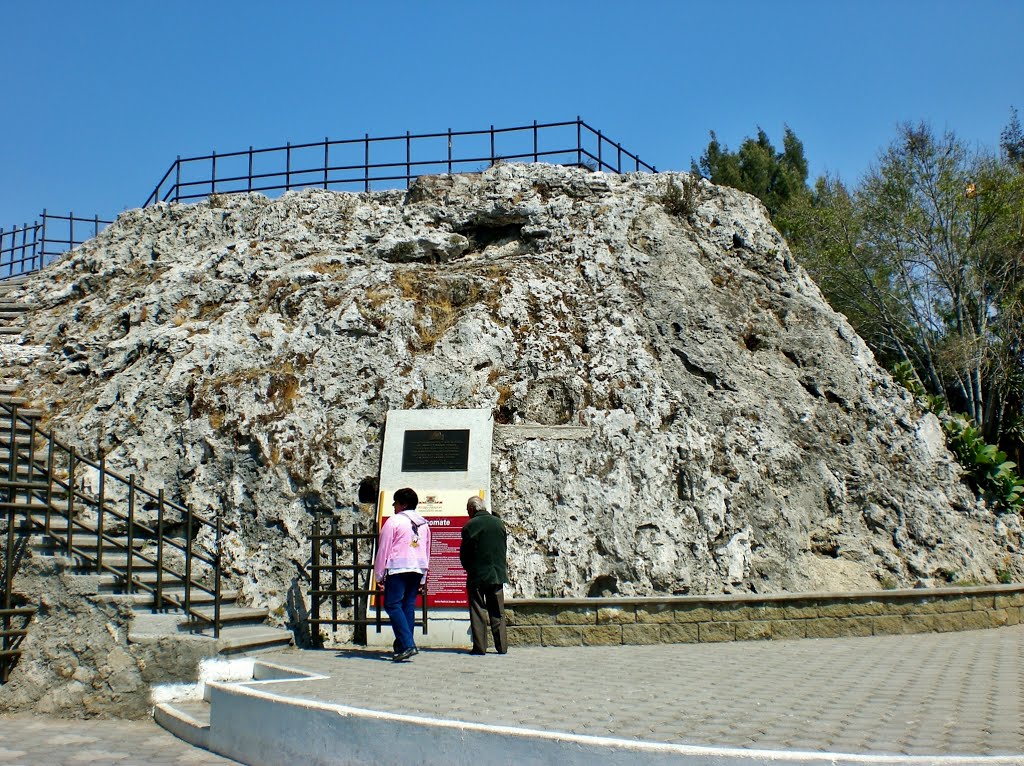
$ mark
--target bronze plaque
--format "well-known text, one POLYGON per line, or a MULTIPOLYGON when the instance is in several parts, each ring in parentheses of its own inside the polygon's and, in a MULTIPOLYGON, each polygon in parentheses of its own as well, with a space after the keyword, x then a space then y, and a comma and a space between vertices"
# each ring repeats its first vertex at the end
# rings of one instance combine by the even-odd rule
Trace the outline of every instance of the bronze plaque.
POLYGON ((460 430, 406 430, 404 436, 401 471, 406 472, 455 471, 466 471, 468 466, 469 439, 470 429, 460 430))

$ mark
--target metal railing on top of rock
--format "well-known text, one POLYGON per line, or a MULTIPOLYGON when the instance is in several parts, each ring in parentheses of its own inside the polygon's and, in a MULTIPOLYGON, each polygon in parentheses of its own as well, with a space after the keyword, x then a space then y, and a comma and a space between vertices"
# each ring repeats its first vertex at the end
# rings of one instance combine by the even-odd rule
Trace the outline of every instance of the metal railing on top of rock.
POLYGON ((575 121, 525 125, 516 127, 434 133, 355 138, 254 149, 175 159, 146 202, 146 206, 162 201, 188 201, 219 194, 277 191, 307 188, 373 190, 400 188, 422 175, 474 172, 499 162, 550 162, 558 164, 590 167, 595 170, 618 173, 634 171, 657 172, 655 168, 577 117, 575 121))
POLYGON ((112 221, 100 219, 98 215, 91 218, 75 216, 73 212, 66 215, 52 215, 44 209, 40 216, 40 220, 7 230, 0 228, 0 280, 37 271, 61 254, 75 248, 96 235, 112 221))
MULTIPOLYGON (((499 162, 548 162, 616 173, 636 171, 657 173, 655 168, 578 117, 574 121, 543 123, 482 130, 445 132, 354 138, 262 148, 175 159, 143 206, 169 201, 191 201, 217 194, 287 191, 306 188, 341 189, 368 191, 407 187, 414 179, 424 175, 475 172, 499 162)), ((39 270, 55 257, 83 243, 81 224, 91 225, 93 237, 111 220, 49 214, 44 210, 39 221, 0 231, 0 281, 39 270)))
POLYGON ((105 457, 94 462, 39 427, 35 417, 22 417, 16 407, 0 402, 0 419, 8 426, 0 435, 0 447, 6 451, 8 464, 0 477, 0 507, 6 522, 4 604, 11 598, 18 540, 39 532, 54 540, 62 554, 77 561, 77 570, 112 575, 125 593, 147 592, 153 595, 153 611, 176 608, 184 613, 193 630, 212 629, 214 639, 219 637, 222 621, 221 555, 224 526, 220 518, 204 519, 185 506, 166 499, 163 490, 151 491, 137 483, 135 475, 123 476, 106 467, 105 457), (212 554, 201 549, 194 539, 205 529, 211 537, 212 554), (182 541, 169 534, 172 528, 184 537, 182 541))

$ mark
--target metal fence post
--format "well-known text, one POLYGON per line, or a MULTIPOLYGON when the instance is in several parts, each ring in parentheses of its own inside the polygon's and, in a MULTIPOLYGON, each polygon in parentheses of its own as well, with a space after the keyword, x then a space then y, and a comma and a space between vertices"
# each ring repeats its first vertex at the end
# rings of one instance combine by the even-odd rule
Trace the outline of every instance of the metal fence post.
MULTIPOLYGON (((47 225, 47 209, 44 208, 41 217, 41 233, 40 231, 41 237, 39 241, 39 266, 42 267, 46 252, 46 245, 47 237, 46 233, 47 225)), ((36 245, 34 241, 33 246, 33 252, 35 253, 36 249, 36 245)))
POLYGON ((495 164, 496 160, 495 153, 495 142, 494 125, 491 123, 489 132, 490 144, 490 163, 491 165, 495 164))
POLYGON ((311 637, 315 644, 319 643, 319 624, 321 598, 320 589, 320 545, 321 517, 315 515, 312 524, 311 547, 311 586, 310 613, 311 637))
POLYGON ((285 191, 290 191, 291 160, 291 146, 289 141, 286 145, 286 178, 285 191))
POLYGON ((369 165, 370 155, 370 146, 368 133, 364 133, 364 177, 365 191, 369 193, 370 189, 369 165))
POLYGON ((162 488, 158 493, 157 547, 157 557, 156 576, 157 578, 155 600, 155 607, 157 611, 162 610, 163 606, 162 581, 163 583, 163 551, 165 543, 164 534, 164 506, 162 500, 162 488))
POLYGON ((533 147, 534 163, 538 162, 538 131, 537 122, 535 119, 533 122, 533 147))
POLYGON ((577 165, 582 165, 582 123, 579 116, 577 115, 576 125, 577 139, 577 165))
POLYGON ((406 187, 410 185, 412 179, 411 174, 411 144, 410 133, 407 129, 406 134, 406 187))
POLYGON ((214 150, 211 155, 211 195, 216 194, 216 151, 214 150))
POLYGON ((173 200, 177 202, 180 198, 181 170, 181 157, 178 155, 175 162, 175 180, 173 200))
POLYGON ((74 511, 75 489, 76 448, 71 445, 69 453, 68 486, 67 511, 66 550, 66 554, 70 558, 73 545, 73 536, 74 524, 73 519, 74 511))
POLYGON ((329 137, 325 136, 324 143, 324 166, 323 187, 326 191, 328 188, 328 179, 329 157, 329 137))
POLYGON ((221 607, 221 572, 222 550, 222 520, 219 513, 216 518, 214 565, 214 638, 219 639, 221 607))
MULTIPOLYGON (((126 592, 130 594, 134 592, 133 575, 134 535, 135 516, 134 512, 135 506, 135 495, 136 477, 134 473, 129 475, 128 504, 127 543, 126 583, 125 581, 126 592)), ((158 520, 158 550, 157 554, 158 562, 157 566, 159 571, 161 553, 160 524, 158 520)))
MULTIPOLYGON (((186 508, 186 525, 185 558, 184 609, 187 618, 191 619, 190 613, 191 601, 191 581, 192 559, 192 545, 193 523, 191 506, 186 508)), ((163 491, 161 488, 160 493, 160 502, 163 503, 163 491)))
POLYGON ((252 193, 253 169, 253 148, 250 144, 248 151, 248 164, 247 187, 248 192, 252 193))
POLYGON ((100 455, 100 463, 99 488, 97 502, 97 527, 96 536, 97 544, 97 551, 96 568, 97 574, 101 574, 102 570, 103 546, 104 522, 105 488, 105 455, 100 455))
POLYGON ((450 126, 447 131, 447 173, 450 175, 452 172, 452 132, 450 126))

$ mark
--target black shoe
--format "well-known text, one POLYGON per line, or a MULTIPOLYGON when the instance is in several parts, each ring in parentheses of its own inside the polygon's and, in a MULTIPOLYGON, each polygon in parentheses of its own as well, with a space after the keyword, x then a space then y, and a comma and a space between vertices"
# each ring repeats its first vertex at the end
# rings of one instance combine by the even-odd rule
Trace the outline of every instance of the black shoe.
POLYGON ((471 655, 485 655, 487 651, 483 650, 473 649, 468 652, 471 655))
POLYGON ((393 655, 392 661, 397 662, 401 662, 405 661, 409 659, 418 651, 414 648, 409 648, 393 655))

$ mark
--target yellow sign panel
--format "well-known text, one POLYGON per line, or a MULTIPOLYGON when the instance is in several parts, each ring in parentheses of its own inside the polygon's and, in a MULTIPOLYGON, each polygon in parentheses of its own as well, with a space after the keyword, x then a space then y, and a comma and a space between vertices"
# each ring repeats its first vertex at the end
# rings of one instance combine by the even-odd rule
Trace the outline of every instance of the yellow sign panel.
MULTIPOLYGON (((466 506, 467 500, 474 495, 485 498, 484 490, 475 491, 469 490, 420 490, 414 488, 417 493, 419 501, 416 511, 425 518, 438 517, 455 517, 467 515, 466 506)), ((388 488, 380 490, 378 508, 378 529, 383 520, 394 514, 393 503, 394 492, 399 488, 392 489, 388 488)))

